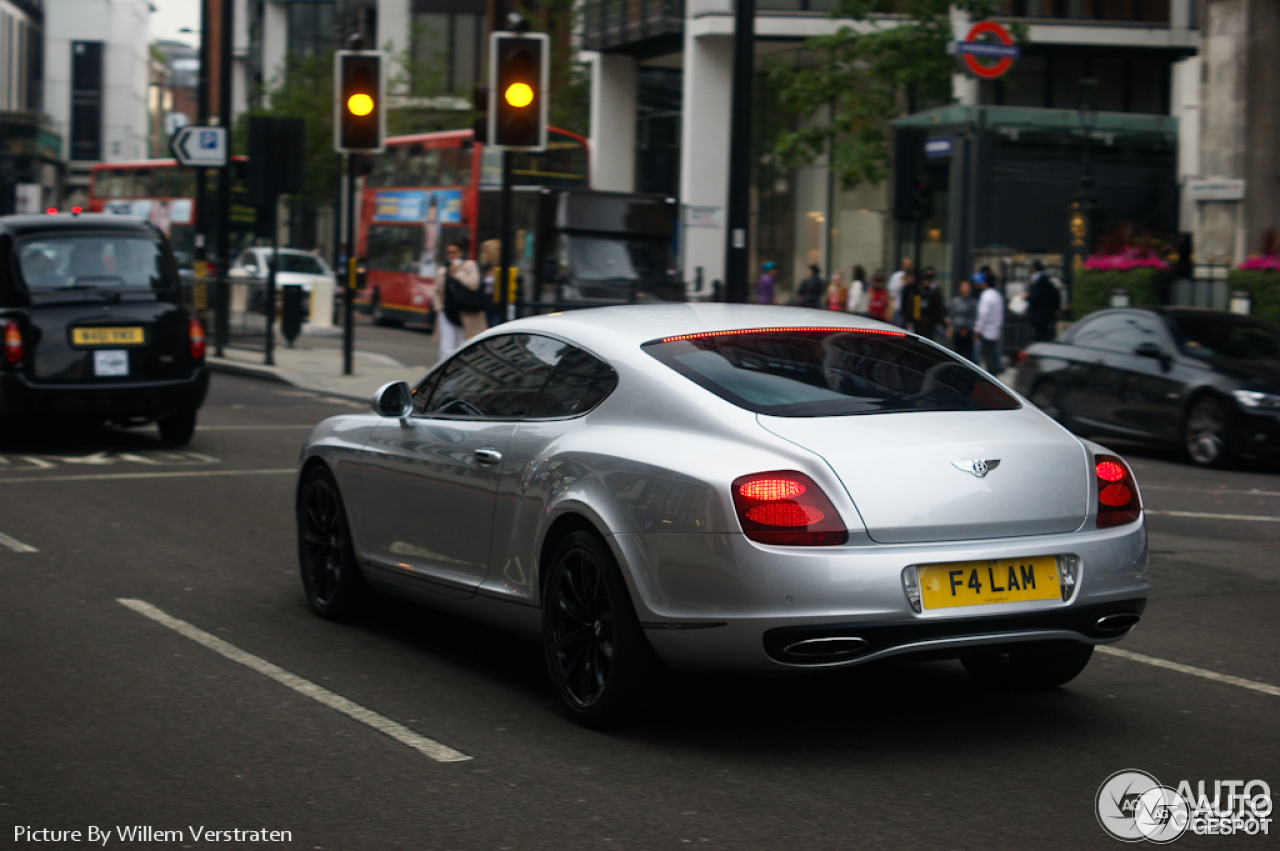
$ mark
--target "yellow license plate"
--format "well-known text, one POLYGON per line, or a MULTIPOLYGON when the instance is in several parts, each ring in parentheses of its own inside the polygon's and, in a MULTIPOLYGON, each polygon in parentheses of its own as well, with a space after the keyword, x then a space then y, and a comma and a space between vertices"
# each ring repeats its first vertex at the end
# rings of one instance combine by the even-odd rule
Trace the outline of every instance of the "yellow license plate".
POLYGON ((1060 580, 1056 557, 1048 557, 974 561, 925 565, 918 568, 923 607, 929 609, 1035 600, 1060 599, 1060 580))
POLYGON ((139 345, 145 342, 144 329, 140 327, 83 327, 72 329, 72 341, 74 345, 92 346, 139 345))

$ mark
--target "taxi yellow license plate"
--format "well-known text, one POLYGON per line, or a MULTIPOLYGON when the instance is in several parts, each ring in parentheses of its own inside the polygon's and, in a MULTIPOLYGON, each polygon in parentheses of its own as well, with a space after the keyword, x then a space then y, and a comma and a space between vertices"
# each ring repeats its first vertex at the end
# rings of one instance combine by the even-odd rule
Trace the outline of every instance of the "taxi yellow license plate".
POLYGON ((989 560, 923 565, 918 568, 923 606, 928 609, 1060 598, 1060 579, 1056 557, 1049 556, 1017 559, 989 560))
POLYGON ((72 341, 74 345, 92 346, 139 345, 145 342, 143 327, 82 327, 72 329, 72 341))

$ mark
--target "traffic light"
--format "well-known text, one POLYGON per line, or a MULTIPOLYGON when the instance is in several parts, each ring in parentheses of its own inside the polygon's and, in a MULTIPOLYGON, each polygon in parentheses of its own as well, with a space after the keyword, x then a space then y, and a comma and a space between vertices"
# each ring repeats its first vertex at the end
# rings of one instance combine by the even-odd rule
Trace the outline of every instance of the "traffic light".
POLYGON ((491 34, 490 51, 491 60, 488 119, 488 142, 499 147, 536 151, 545 150, 548 107, 548 63, 549 47, 548 36, 542 33, 518 34, 507 32, 495 32, 491 34))
POLYGON ((926 176, 917 176, 913 183, 911 197, 911 205, 912 219, 918 221, 931 218, 934 214, 933 205, 933 189, 926 176))
POLYGON ((382 151, 385 132, 384 86, 382 68, 383 53, 375 51, 335 51, 335 90, 334 147, 340 153, 373 153, 382 151))

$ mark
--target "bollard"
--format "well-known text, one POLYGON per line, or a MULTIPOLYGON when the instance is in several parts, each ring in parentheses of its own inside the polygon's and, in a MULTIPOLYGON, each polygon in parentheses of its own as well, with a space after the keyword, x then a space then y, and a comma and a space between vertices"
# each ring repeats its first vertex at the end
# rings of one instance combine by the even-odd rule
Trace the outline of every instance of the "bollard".
POLYGON ((295 342, 300 333, 303 316, 305 293, 300 285, 285 285, 283 289, 283 300, 281 326, 281 332, 291 349, 295 342))

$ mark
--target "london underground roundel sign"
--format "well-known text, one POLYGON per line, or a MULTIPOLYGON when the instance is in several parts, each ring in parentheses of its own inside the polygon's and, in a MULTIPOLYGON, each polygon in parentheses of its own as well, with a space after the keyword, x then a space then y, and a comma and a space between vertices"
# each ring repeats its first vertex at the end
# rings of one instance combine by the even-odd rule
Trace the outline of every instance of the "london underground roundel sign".
POLYGON ((999 23, 992 21, 981 21, 972 26, 964 41, 957 43, 956 48, 968 70, 976 76, 985 79, 995 79, 1006 73, 1020 54, 1020 48, 1014 42, 1008 31, 999 23), (983 35, 995 37, 996 41, 979 40, 983 35), (986 64, 980 59, 997 59, 993 64, 986 64))

